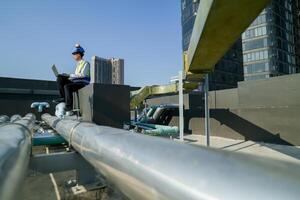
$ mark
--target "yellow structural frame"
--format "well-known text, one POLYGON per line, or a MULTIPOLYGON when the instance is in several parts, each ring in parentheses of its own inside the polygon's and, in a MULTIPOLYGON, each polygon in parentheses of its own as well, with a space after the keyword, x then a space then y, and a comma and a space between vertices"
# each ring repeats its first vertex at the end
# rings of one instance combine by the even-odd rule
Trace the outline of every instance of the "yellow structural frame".
MULTIPOLYGON (((215 65, 225 54, 261 12, 272 0, 201 0, 199 5, 189 46, 188 51, 184 52, 183 56, 184 82, 184 90, 192 90, 200 86, 197 82, 201 82, 204 75, 214 70, 215 65)), ((131 97, 131 109, 133 109, 141 104, 148 97, 156 95, 160 95, 179 92, 177 83, 161 86, 157 85, 144 87, 137 91, 132 92, 131 97)))
MULTIPOLYGON (((130 108, 133 109, 140 106, 141 103, 146 99, 152 96, 158 95, 169 94, 177 93, 178 91, 178 83, 171 83, 173 84, 165 85, 160 85, 146 86, 142 88, 139 90, 131 92, 131 97, 130 108)), ((185 90, 193 90, 199 87, 199 83, 194 82, 188 83, 187 82, 183 84, 183 86, 185 90)))
POLYGON ((243 33, 262 11, 271 1, 269 0, 201 0, 199 5, 189 46, 187 53, 187 57, 184 64, 186 74, 205 74, 213 70, 215 65, 225 54, 243 33))

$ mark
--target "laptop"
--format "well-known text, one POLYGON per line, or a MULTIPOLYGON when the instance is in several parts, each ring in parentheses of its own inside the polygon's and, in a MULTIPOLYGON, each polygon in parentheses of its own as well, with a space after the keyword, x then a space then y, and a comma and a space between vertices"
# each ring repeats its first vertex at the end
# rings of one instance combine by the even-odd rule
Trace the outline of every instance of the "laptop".
POLYGON ((55 76, 58 77, 59 74, 57 69, 55 65, 52 65, 52 70, 55 76))

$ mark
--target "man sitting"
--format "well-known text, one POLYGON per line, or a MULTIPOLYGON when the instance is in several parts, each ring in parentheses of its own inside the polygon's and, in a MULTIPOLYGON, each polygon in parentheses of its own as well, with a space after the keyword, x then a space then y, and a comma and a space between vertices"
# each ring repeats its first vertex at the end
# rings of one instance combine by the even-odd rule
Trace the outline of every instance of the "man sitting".
POLYGON ((90 65, 88 61, 83 60, 83 57, 85 52, 83 48, 78 44, 76 44, 74 49, 72 52, 74 60, 77 62, 76 68, 74 74, 60 74, 57 76, 57 80, 59 92, 60 94, 60 98, 55 101, 59 103, 64 102, 65 102, 65 111, 70 113, 73 113, 71 112, 73 105, 73 92, 75 92, 82 88, 90 83, 90 65))

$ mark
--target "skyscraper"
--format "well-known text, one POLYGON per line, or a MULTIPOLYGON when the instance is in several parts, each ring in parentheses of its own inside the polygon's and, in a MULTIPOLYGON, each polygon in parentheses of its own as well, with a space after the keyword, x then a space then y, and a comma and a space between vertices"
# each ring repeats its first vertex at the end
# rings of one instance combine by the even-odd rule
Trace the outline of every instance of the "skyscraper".
POLYGON ((92 59, 91 75, 93 84, 94 83, 111 84, 124 84, 124 61, 123 59, 115 58, 107 59, 95 56, 93 56, 92 59))
POLYGON ((297 62, 299 62, 299 53, 297 56, 297 44, 296 46, 297 36, 296 32, 299 31, 296 25, 296 1, 300 0, 273 0, 271 4, 265 9, 242 35, 243 43, 244 69, 245 80, 251 80, 262 79, 287 74, 295 73, 299 71, 299 64, 297 67, 297 62))
MULTIPOLYGON (((233 88, 237 87, 238 81, 243 81, 243 67, 242 46, 242 42, 240 38, 217 64, 216 63, 215 70, 210 75, 210 90, 215 90, 233 88)), ((187 51, 189 46, 191 36, 197 11, 199 6, 200 0, 181 0, 181 10, 182 18, 181 16, 182 30, 182 43, 183 51, 187 51)))

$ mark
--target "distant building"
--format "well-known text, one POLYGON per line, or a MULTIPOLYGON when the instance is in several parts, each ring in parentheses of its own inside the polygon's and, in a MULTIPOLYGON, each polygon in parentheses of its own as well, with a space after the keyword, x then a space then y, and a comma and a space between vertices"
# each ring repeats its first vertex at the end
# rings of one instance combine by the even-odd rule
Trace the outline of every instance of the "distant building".
MULTIPOLYGON (((215 70, 210 75, 210 90, 216 90, 232 88, 236 88, 239 81, 243 81, 243 67, 242 46, 242 42, 240 38, 217 64, 216 63, 215 70)), ((200 0, 181 0, 181 10, 182 18, 181 16, 182 28, 182 45, 183 51, 187 51, 189 46, 190 40, 192 34, 194 23, 196 16, 200 0)))
POLYGON ((93 56, 92 59, 91 74, 92 82, 95 83, 112 84, 112 77, 111 64, 109 60, 104 58, 96 57, 98 56, 93 56))
POLYGON ((93 56, 92 59, 91 75, 93 84, 94 83, 111 84, 124 84, 124 61, 123 59, 115 58, 107 59, 95 56, 93 56))
POLYGON ((112 84, 119 84, 123 85, 124 83, 124 60, 122 59, 117 58, 114 58, 110 59, 110 60, 112 64, 112 84))
POLYGON ((245 80, 254 80, 295 73, 299 72, 299 0, 273 0, 271 4, 265 9, 242 35, 243 43, 244 69, 245 80))

